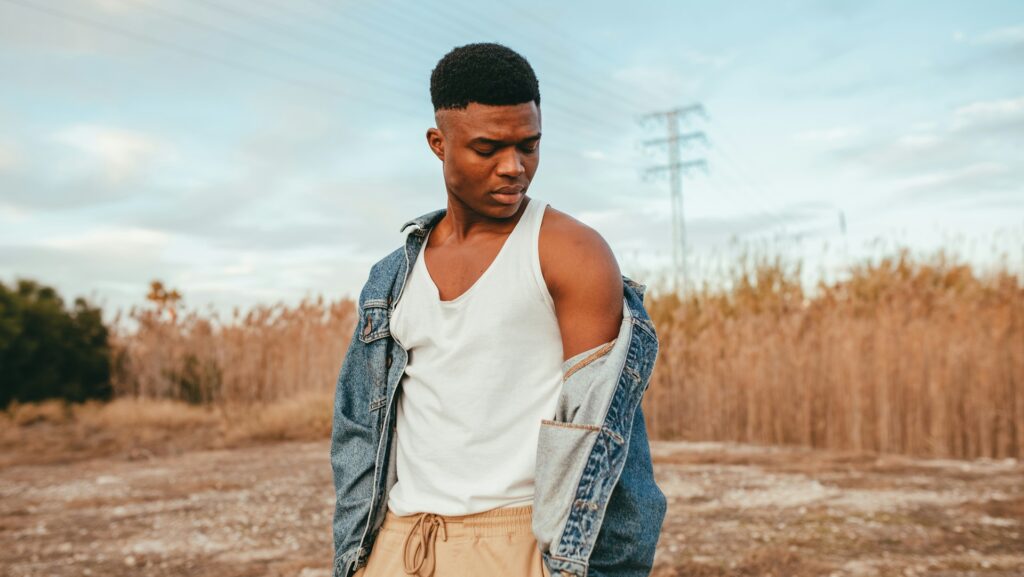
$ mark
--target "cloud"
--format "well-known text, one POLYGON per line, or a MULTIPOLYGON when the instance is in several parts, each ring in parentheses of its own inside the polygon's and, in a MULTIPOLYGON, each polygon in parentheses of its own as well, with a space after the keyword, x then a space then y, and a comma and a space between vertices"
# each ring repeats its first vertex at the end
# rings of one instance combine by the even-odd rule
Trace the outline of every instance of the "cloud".
POLYGON ((128 199, 140 194, 141 189, 130 186, 115 186, 96 176, 88 175, 77 178, 69 178, 64 175, 41 174, 37 171, 32 173, 24 166, 10 173, 0 172, 0 203, 21 211, 46 211, 64 213, 83 208, 101 206, 128 199))
POLYGON ((1010 153, 1024 134, 1024 97, 999 100, 977 101, 956 108, 944 122, 937 123, 931 130, 914 131, 838 147, 832 150, 833 155, 843 163, 854 164, 881 175, 891 177, 913 176, 921 173, 947 169, 952 166, 965 166, 1010 153))
POLYGON ((122 228, 102 227, 90 230, 82 234, 51 237, 41 241, 40 245, 56 249, 87 252, 95 252, 110 256, 116 256, 120 254, 134 254, 140 252, 157 251, 167 246, 169 240, 168 235, 158 231, 143 228, 133 227, 122 228))
MULTIPOLYGON (((686 219, 686 231, 688 243, 694 250, 716 246, 735 238, 779 232, 780 228, 791 232, 810 233, 816 223, 820 223, 825 214, 811 205, 817 203, 809 203, 800 206, 786 207, 771 213, 757 212, 735 215, 707 216, 691 216, 686 219)), ((654 204, 646 205, 615 207, 603 210, 588 210, 577 213, 576 218, 599 231, 616 251, 650 251, 654 247, 666 247, 670 252, 671 226, 670 212, 654 204)))
MULTIPOLYGON (((0 202, 19 209, 38 209, 63 212, 85 207, 99 206, 160 192, 162 179, 172 179, 185 172, 175 170, 178 159, 176 148, 167 140, 147 132, 97 124, 80 123, 61 127, 40 138, 25 137, 4 171, 0 165, 0 202)), ((0 142, 0 162, 4 155, 0 142)), ((29 133, 24 127, 18 127, 24 132, 29 133)))
POLYGON ((98 172, 110 184, 120 184, 137 176, 159 160, 169 158, 173 153, 172 147, 167 143, 151 135, 140 132, 100 125, 78 124, 60 130, 53 136, 53 140, 75 150, 79 155, 68 160, 66 167, 72 171, 98 172))
POLYGON ((365 279, 366 271, 375 258, 358 258, 343 251, 328 249, 269 253, 257 245, 241 249, 222 250, 158 231, 139 227, 102 226, 76 233, 62 235, 33 242, 19 242, 0 245, 4 258, 0 263, 0 279, 33 278, 54 286, 67 298, 88 293, 104 295, 105 299, 97 301, 109 317, 117 307, 126 308, 141 301, 150 280, 158 279, 183 290, 187 306, 208 302, 225 312, 234 306, 273 302, 282 298, 295 302, 313 287, 332 287, 327 294, 331 298, 353 293, 365 279))
MULTIPOLYGON (((177 152, 168 140, 151 133, 100 124, 78 123, 58 128, 41 137, 24 136, 17 149, 0 142, 0 201, 13 208, 64 211, 107 204, 131 198, 143 197, 157 188, 161 177, 176 174, 177 152)), ((15 129, 27 134, 32 134, 26 127, 16 125, 15 129)))
POLYGON ((841 163, 866 173, 879 183, 879 188, 888 192, 878 204, 915 203, 926 201, 971 199, 980 202, 983 197, 1002 196, 1021 192, 1024 181, 1024 166, 1017 162, 1015 151, 1024 135, 1024 97, 976 101, 957 107, 942 121, 919 126, 924 130, 916 130, 833 149, 833 156, 841 163))
POLYGON ((996 162, 982 162, 960 167, 932 172, 894 180, 890 183, 895 191, 906 194, 910 193, 919 198, 927 197, 934 198, 935 192, 948 192, 956 194, 965 189, 969 189, 975 194, 994 188, 1001 190, 1005 187, 1012 187, 1014 183, 1013 179, 1007 177, 1012 173, 1008 167, 996 162))
POLYGON ((20 222, 30 218, 30 212, 23 208, 14 205, 6 204, 0 198, 0 219, 9 222, 20 222))
POLYGON ((9 172, 21 165, 23 161, 21 157, 20 151, 16 148, 14 144, 0 140, 0 173, 5 172, 9 172))
POLYGON ((830 210, 838 210, 838 207, 833 202, 826 200, 808 200, 788 204, 788 210, 796 212, 808 212, 830 210))
POLYGON ((56 3, 40 3, 36 6, 0 2, 0 48, 6 51, 34 54, 42 53, 64 57, 83 57, 109 55, 124 56, 124 41, 101 26, 86 24, 115 17, 123 18, 136 11, 138 3, 119 0, 80 0, 76 2, 56 3))
POLYGON ((345 180, 326 177, 308 180, 301 174, 279 175, 254 172, 223 181, 184 188, 167 188, 149 198, 146 203, 111 215, 109 219, 124 227, 139 226, 212 248, 237 251, 254 250, 279 254, 311 249, 327 249, 339 252, 382 256, 398 245, 402 237, 397 228, 405 221, 444 204, 444 196, 422 193, 440 177, 423 174, 379 174, 376 178, 345 180))
POLYGON ((1024 25, 1016 25, 1018 26, 1007 27, 991 30, 982 34, 978 38, 978 44, 985 44, 1017 45, 1024 44, 1024 25))
POLYGON ((698 93, 703 85, 704 78, 701 74, 691 73, 684 73, 679 66, 636 65, 612 71, 612 78, 620 86, 616 89, 629 93, 635 90, 637 86, 642 87, 645 94, 662 95, 661 101, 654 101, 649 103, 649 108, 656 109, 676 105, 676 95, 698 93))
POLYGON ((181 272, 185 267, 167 261, 163 255, 170 241, 167 236, 155 231, 137 228, 98 227, 81 233, 54 236, 34 242, 18 242, 0 245, 4 258, 0 268, 0 274, 7 276, 27 276, 25 271, 31 271, 30 277, 57 286, 66 297, 81 295, 85 289, 98 289, 119 299, 137 300, 143 293, 147 282, 153 278, 165 278, 181 272))
POLYGON ((165 278, 181 271, 183 267, 162 259, 168 240, 164 235, 142 229, 97 228, 83 233, 60 236, 33 243, 20 242, 2 245, 4 257, 0 270, 5 276, 28 276, 58 287, 65 296, 80 295, 86 289, 100 289, 105 293, 138 299, 143 293, 147 282, 152 278, 165 278))
POLYGON ((1024 44, 1024 25, 1015 25, 1013 26, 1002 27, 985 31, 978 34, 968 35, 961 31, 955 31, 953 34, 954 41, 958 43, 965 43, 979 45, 1017 45, 1024 44))
POLYGON ((25 140, 33 161, 0 173, 0 217, 12 220, 30 212, 42 219, 100 217, 104 224, 123 230, 136 228, 158 232, 177 242, 234 252, 253 250, 284 255, 312 249, 383 256, 401 242, 400 223, 444 203, 443 187, 429 198, 423 191, 428 186, 435 191, 441 175, 423 170, 425 163, 434 169, 433 160, 411 143, 419 144, 420 127, 378 123, 365 132, 350 115, 325 113, 329 103, 292 102, 283 95, 260 93, 248 105, 267 120, 225 140, 183 138, 178 146, 155 134, 126 127, 84 122, 48 131, 50 136, 25 140), (91 214, 80 210, 101 208, 91 214))
POLYGON ((911 150, 927 150, 943 143, 943 138, 931 133, 920 133, 918 134, 909 134, 898 137, 896 141, 896 145, 901 148, 911 150))
POLYGON ((861 135, 863 131, 858 127, 842 126, 827 129, 811 130, 801 132, 794 135, 794 138, 799 141, 822 144, 826 146, 834 146, 851 140, 861 135))
POLYGON ((692 49, 684 49, 677 53, 682 60, 696 66, 707 67, 715 69, 720 69, 726 67, 735 60, 736 56, 734 52, 727 54, 718 54, 692 49))
POLYGON ((1020 70, 1024 61, 1024 24, 992 29, 975 34, 969 34, 959 31, 953 32, 953 41, 963 48, 953 53, 953 57, 941 66, 934 68, 934 72, 944 77, 955 76, 965 83, 973 74, 990 73, 994 70, 1020 70))
POLYGON ((962 131, 980 128, 993 127, 1002 130, 1024 123, 1024 97, 1016 98, 975 102, 960 107, 954 110, 951 129, 955 131, 962 131))
POLYGON ((1006 210, 1020 211, 1024 206, 1024 195, 1016 194, 1009 194, 1005 195, 995 195, 977 199, 973 199, 969 206, 964 207, 971 210, 978 210, 987 211, 992 209, 1001 211, 1006 210))

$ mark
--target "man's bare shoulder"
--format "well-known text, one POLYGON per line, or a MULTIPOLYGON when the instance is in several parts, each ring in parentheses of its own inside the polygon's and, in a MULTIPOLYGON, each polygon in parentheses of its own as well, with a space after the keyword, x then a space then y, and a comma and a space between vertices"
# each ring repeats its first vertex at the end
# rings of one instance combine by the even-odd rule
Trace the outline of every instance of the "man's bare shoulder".
POLYGON ((621 298, 621 273, 613 252, 607 242, 598 231, 568 214, 548 205, 543 218, 538 241, 542 273, 552 296, 574 286, 599 290, 603 288, 616 294, 616 298, 621 298))

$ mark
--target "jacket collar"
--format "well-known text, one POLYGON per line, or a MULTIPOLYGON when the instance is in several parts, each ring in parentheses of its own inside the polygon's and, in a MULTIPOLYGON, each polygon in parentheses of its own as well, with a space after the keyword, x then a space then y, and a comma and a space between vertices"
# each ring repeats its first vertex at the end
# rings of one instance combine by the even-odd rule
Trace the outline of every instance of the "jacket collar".
POLYGON ((447 208, 441 208, 424 214, 408 221, 403 224, 400 229, 400 232, 404 232, 407 227, 414 225, 421 230, 426 230, 431 228, 447 213, 447 208))

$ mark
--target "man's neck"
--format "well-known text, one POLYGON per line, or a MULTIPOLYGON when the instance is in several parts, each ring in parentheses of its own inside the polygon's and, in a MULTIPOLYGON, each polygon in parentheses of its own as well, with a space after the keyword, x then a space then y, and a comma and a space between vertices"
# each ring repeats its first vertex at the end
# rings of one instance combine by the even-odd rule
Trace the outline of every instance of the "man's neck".
POLYGON ((449 193, 447 213, 437 222, 431 234, 431 238, 459 244, 473 238, 478 234, 493 235, 505 235, 510 234, 524 213, 531 199, 525 194, 517 212, 506 218, 496 218, 485 215, 473 210, 459 199, 449 193))

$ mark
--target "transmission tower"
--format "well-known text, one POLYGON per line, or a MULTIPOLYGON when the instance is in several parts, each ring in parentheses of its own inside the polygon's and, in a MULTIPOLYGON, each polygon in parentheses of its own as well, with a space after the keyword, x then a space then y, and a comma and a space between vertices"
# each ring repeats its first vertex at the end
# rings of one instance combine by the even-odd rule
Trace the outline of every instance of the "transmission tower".
POLYGON ((698 168, 707 172, 707 164, 704 158, 682 159, 681 148, 692 142, 699 141, 706 145, 708 141, 704 131, 693 131, 684 133, 680 131, 680 121, 693 114, 708 119, 703 106, 698 103, 658 112, 654 112, 641 117, 641 121, 657 120, 663 121, 667 128, 668 137, 643 141, 643 146, 667 146, 669 160, 668 164, 648 168, 646 174, 656 174, 669 171, 671 184, 670 199, 672 210, 673 274, 674 292, 679 293, 681 275, 683 289, 687 291, 688 283, 686 233, 683 206, 682 178, 685 172, 698 168))

